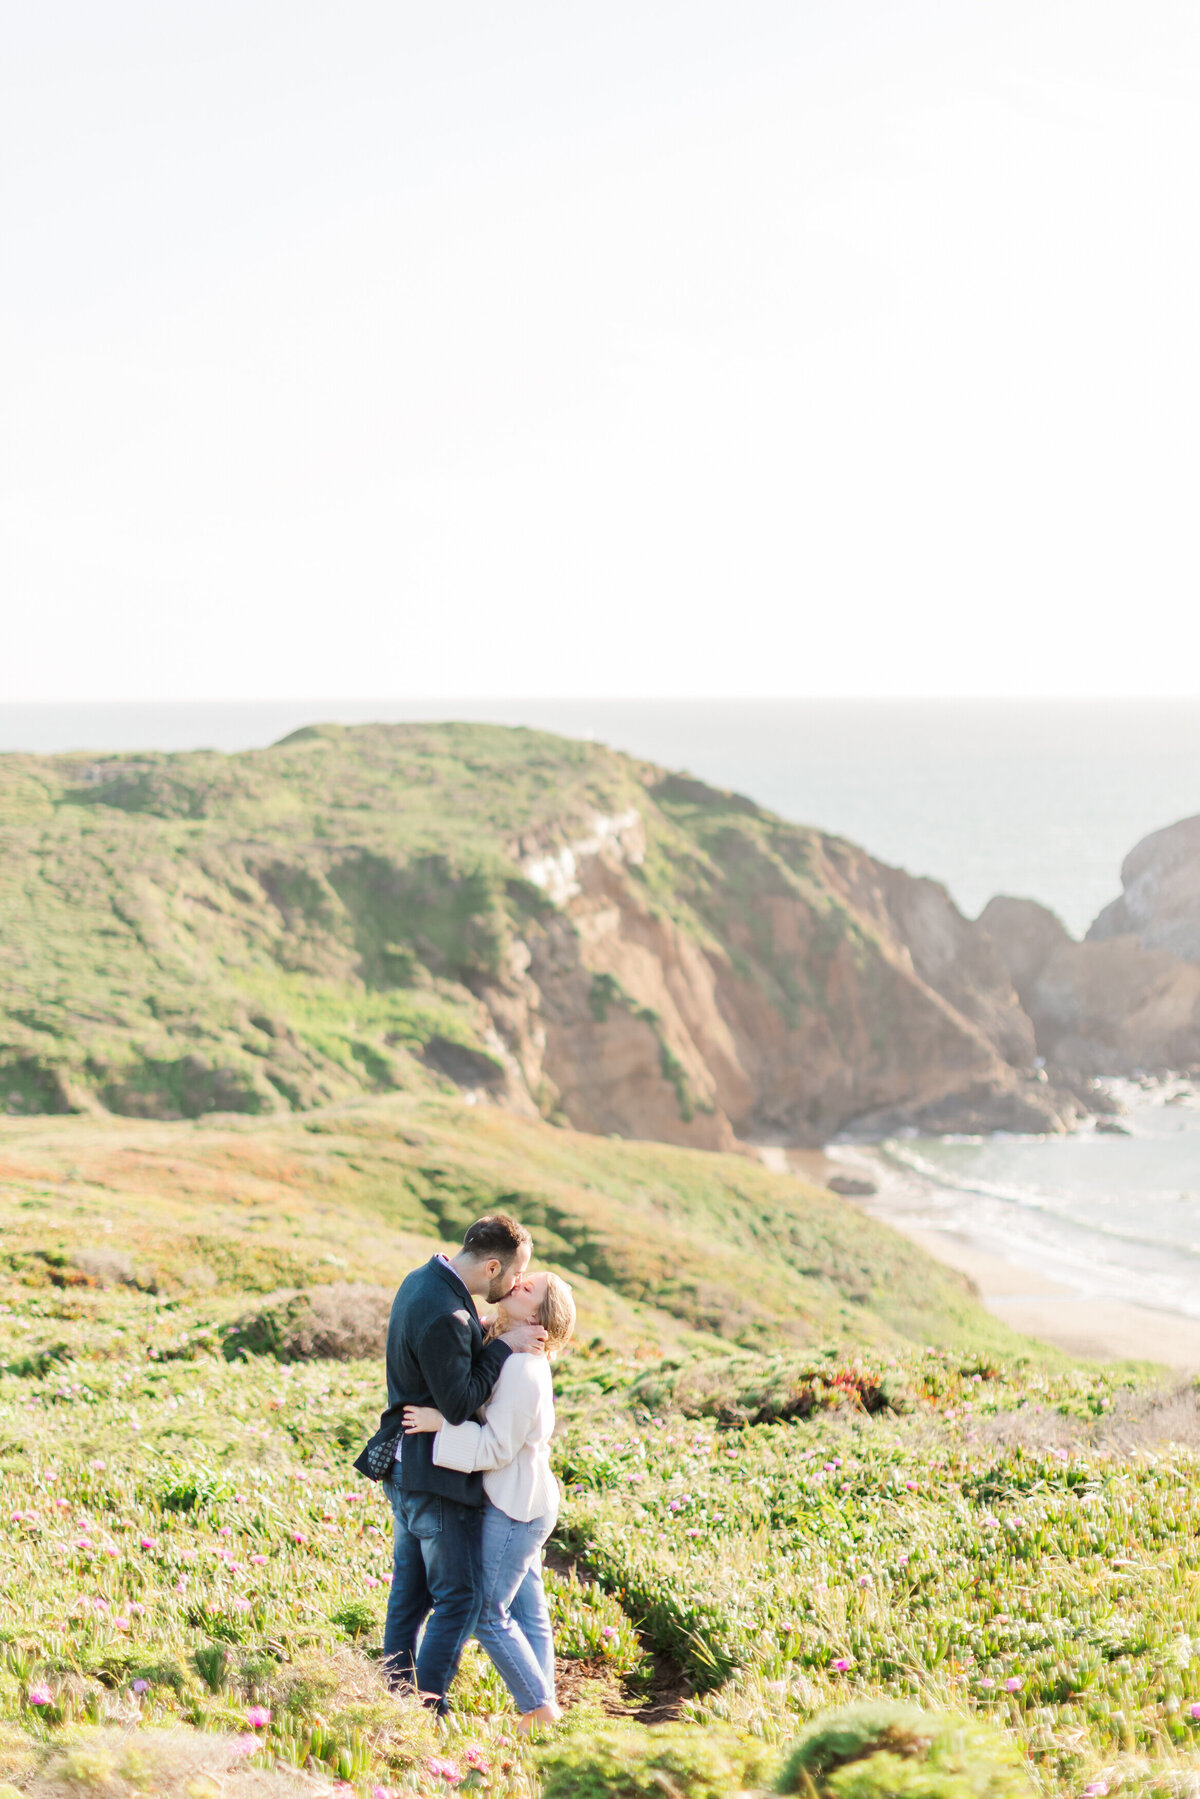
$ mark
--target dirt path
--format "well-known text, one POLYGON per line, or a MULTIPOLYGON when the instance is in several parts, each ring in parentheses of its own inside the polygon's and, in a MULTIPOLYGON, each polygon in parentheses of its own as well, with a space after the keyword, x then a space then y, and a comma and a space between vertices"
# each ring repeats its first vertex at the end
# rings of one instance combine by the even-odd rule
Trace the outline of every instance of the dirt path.
MULTIPOLYGON (((683 1704, 695 1691, 684 1669, 669 1656, 645 1644, 653 1668, 649 1685, 630 1686, 614 1677, 602 1659, 556 1658, 556 1686, 560 1703, 568 1707, 587 1685, 601 1685, 600 1702, 605 1714, 646 1725, 668 1722, 681 1717, 683 1704)), ((586 1577, 586 1567, 581 1568, 580 1558, 565 1551, 551 1541, 545 1548, 545 1565, 561 1576, 586 1577)))

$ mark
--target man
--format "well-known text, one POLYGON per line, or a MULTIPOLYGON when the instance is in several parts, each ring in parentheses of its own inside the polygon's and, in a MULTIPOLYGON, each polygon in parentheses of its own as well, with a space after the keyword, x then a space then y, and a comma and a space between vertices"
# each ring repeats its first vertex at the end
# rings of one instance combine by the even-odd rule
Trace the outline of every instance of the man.
POLYGON ((384 1669, 393 1687, 416 1692, 441 1715, 449 1711, 448 1694, 464 1645, 475 1629, 482 1598, 480 1535, 484 1497, 481 1476, 434 1466, 431 1435, 403 1435, 402 1416, 407 1405, 434 1406, 453 1424, 470 1418, 488 1397, 509 1353, 537 1350, 547 1335, 541 1325, 517 1325, 485 1346, 475 1298, 497 1303, 509 1294, 528 1266, 531 1250, 530 1232, 506 1214, 493 1214, 471 1224, 455 1257, 437 1256, 405 1278, 393 1302, 385 1351, 389 1402, 378 1429, 354 1465, 377 1479, 380 1466, 395 1520, 393 1576, 384 1631, 384 1669), (416 1638, 428 1616, 419 1651, 416 1638))

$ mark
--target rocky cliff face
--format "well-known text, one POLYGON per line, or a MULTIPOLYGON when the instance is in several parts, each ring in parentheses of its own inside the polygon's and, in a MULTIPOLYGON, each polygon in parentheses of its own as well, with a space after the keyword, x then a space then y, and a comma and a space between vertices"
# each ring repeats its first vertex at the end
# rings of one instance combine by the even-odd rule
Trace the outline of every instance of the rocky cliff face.
POLYGON ((741 1138, 813 1143, 850 1124, 872 1132, 912 1124, 928 1129, 1057 1129, 1070 1103, 1050 1092, 1035 1068, 1034 1031, 988 938, 959 914, 941 886, 882 865, 848 843, 785 824, 739 797, 648 770, 646 804, 619 825, 607 820, 553 855, 537 846, 521 866, 558 899, 557 913, 526 930, 510 981, 479 990, 533 1091, 549 1085, 564 1116, 584 1128, 721 1148, 741 1138), (673 908, 656 898, 668 871, 673 908), (647 837, 654 845, 655 874, 647 876, 647 837))
POLYGON ((1123 894, 1100 914, 1083 943, 1075 942, 1052 913, 1030 901, 1001 898, 989 902, 978 923, 991 939, 1033 1025, 1039 1052, 1059 1079, 1069 1081, 1137 1071, 1200 1070, 1200 818, 1193 818, 1148 837, 1129 854, 1122 868, 1123 894))
POLYGON ((1121 869, 1123 894, 1100 914, 1088 932, 1088 941, 1102 941, 1121 936, 1134 936, 1144 949, 1165 951, 1188 962, 1200 963, 1200 816, 1195 816, 1149 835, 1130 852, 1121 869))
POLYGON ((451 1085, 474 1097, 601 1132, 722 1148, 748 1137, 812 1143, 845 1126, 1054 1130, 1070 1108, 1036 1070, 1034 1030, 989 934, 962 918, 938 884, 914 879, 834 837, 788 824, 743 799, 592 746, 498 727, 311 729, 267 751, 241 756, 0 758, 0 1104, 13 1111, 97 1108, 157 1117, 304 1107, 363 1092, 451 1085))

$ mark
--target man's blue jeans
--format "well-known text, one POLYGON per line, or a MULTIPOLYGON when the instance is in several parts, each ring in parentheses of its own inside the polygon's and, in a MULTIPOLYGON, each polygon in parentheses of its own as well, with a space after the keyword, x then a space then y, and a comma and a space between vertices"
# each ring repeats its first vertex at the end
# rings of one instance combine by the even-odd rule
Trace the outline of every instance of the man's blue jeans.
POLYGON ((542 1576, 542 1548, 555 1523, 554 1513, 525 1522, 516 1521, 488 1502, 484 1510, 482 1534, 483 1601, 475 1634, 506 1683, 521 1713, 527 1713, 555 1700, 554 1646, 542 1576))
POLYGON ((448 1711, 447 1696, 465 1644, 476 1628, 483 1593, 481 1566, 481 1509, 433 1494, 403 1491, 391 1477, 382 1482, 394 1513, 394 1566, 384 1630, 384 1670, 390 1685, 436 1699, 439 1712, 448 1711), (418 1647, 422 1624, 426 1625, 418 1647))

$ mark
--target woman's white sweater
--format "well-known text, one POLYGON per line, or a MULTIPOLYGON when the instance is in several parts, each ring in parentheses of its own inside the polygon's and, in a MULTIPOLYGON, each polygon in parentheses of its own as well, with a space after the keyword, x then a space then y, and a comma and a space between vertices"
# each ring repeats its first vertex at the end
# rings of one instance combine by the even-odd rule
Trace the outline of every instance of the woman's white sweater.
POLYGON ((444 1424, 434 1437, 432 1458, 437 1466, 468 1472, 484 1470, 483 1486, 491 1503, 514 1520, 526 1522, 558 1511, 559 1488, 551 1469, 549 1449, 555 1422, 552 1379, 549 1361, 543 1353, 515 1353, 506 1358, 491 1396, 486 1404, 482 1423, 469 1421, 456 1425, 444 1424))

